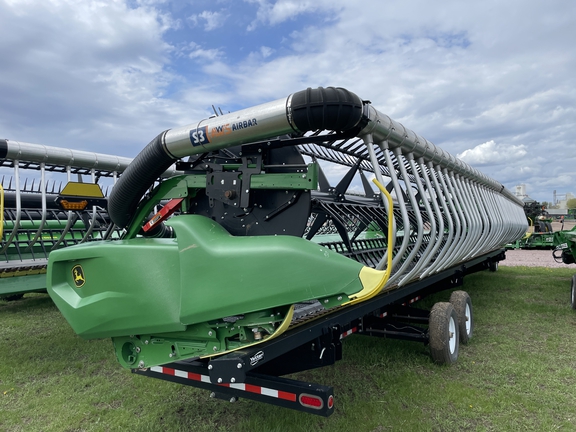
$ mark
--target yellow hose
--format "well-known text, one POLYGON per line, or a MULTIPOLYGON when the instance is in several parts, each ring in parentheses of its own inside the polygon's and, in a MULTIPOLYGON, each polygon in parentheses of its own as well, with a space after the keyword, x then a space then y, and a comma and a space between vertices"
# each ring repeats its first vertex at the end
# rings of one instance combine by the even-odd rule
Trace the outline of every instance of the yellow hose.
POLYGON ((377 295, 384 287, 390 276, 392 269, 393 232, 393 204, 392 197, 383 185, 375 179, 372 180, 380 190, 386 197, 388 202, 388 221, 387 260, 387 267, 385 271, 378 270, 368 267, 362 268, 359 276, 365 289, 349 297, 352 299, 343 305, 360 303, 377 295))

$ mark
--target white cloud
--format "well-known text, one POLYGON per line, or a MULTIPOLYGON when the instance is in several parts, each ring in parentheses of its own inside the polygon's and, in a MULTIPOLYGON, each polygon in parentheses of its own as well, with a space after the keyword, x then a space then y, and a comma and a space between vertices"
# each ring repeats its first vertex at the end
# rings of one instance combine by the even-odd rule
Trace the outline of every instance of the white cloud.
POLYGON ((203 22, 205 31, 210 31, 218 28, 223 26, 228 16, 222 12, 215 12, 206 10, 198 14, 191 15, 188 19, 195 25, 199 25, 203 22))
POLYGON ((223 57, 223 51, 219 49, 203 49, 198 45, 192 42, 190 45, 190 52, 188 55, 189 58, 194 59, 199 59, 203 60, 214 61, 222 57, 223 57))
POLYGON ((261 24, 275 25, 293 19, 302 14, 332 11, 339 8, 338 1, 318 0, 278 0, 274 2, 266 0, 245 0, 246 2, 258 5, 256 17, 249 26, 247 30, 254 30, 261 24))
POLYGON ((472 166, 493 165, 498 165, 520 160, 527 155, 527 150, 525 145, 497 145, 494 140, 490 140, 471 149, 468 149, 456 156, 472 166))
POLYGON ((261 46, 263 47, 260 47, 260 53, 264 59, 272 55, 275 51, 273 48, 265 46, 261 46))

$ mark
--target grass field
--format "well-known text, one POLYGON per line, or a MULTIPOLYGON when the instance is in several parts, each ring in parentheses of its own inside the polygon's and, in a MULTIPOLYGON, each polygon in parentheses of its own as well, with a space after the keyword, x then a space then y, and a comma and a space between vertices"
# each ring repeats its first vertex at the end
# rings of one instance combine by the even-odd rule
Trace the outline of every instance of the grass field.
MULTIPOLYGON (((576 430, 576 313, 569 306, 570 279, 576 269, 501 267, 497 273, 484 272, 466 277, 463 288, 472 297, 476 327, 471 343, 461 348, 459 360, 454 366, 442 367, 432 364, 425 345, 353 335, 344 341, 344 359, 332 366, 295 375, 303 379, 335 387, 336 413, 327 419, 245 400, 231 404, 209 398, 207 392, 158 380, 133 375, 117 363, 109 340, 85 341, 76 336, 46 294, 28 295, 18 302, 0 302, 0 431, 112 431, 119 430, 152 431, 402 431, 473 431, 576 430)), ((428 303, 448 299, 450 292, 445 292, 424 301, 428 303)))

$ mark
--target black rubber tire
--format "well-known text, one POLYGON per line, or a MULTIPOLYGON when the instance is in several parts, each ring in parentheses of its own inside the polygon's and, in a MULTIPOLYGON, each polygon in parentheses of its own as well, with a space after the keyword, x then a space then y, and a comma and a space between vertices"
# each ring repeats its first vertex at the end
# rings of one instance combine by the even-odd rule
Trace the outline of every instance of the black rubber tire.
POLYGON ((458 317, 451 303, 447 302, 437 302, 430 311, 429 326, 429 341, 431 356, 434 362, 438 364, 454 364, 458 358, 459 344, 458 317))
POLYGON ((471 299, 467 292, 459 290, 453 292, 450 297, 450 302, 457 313, 458 319, 459 335, 460 343, 467 344, 472 337, 474 328, 473 311, 471 299))
POLYGON ((576 275, 573 275, 571 283, 571 305, 572 309, 576 310, 576 275))
POLYGON ((498 269, 498 261, 491 261, 489 264, 489 270, 492 272, 496 272, 498 269))

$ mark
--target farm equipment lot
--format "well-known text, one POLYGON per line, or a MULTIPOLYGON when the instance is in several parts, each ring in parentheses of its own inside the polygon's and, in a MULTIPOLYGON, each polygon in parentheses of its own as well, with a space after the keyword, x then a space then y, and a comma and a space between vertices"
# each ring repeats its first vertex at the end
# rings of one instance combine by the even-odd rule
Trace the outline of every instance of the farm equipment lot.
MULTIPOLYGON (((466 276, 463 288, 471 295, 475 314, 475 333, 469 344, 461 348, 458 362, 450 367, 439 367, 433 363, 425 346, 414 343, 352 335, 343 342, 344 358, 335 365, 294 375, 298 379, 332 385, 336 390, 338 409, 330 418, 323 418, 241 399, 233 405, 210 399, 205 391, 162 381, 146 379, 119 368, 109 340, 85 341, 76 336, 46 294, 28 294, 19 302, 0 302, 0 429, 10 431, 117 430, 128 428, 139 430, 242 431, 333 430, 337 431, 440 430, 575 430, 576 416, 570 408, 576 404, 576 335, 573 330, 576 318, 570 307, 568 291, 573 268, 503 267, 496 273, 483 272, 466 276)), ((451 292, 443 292, 423 301, 431 305, 436 301, 446 301, 451 292)))

